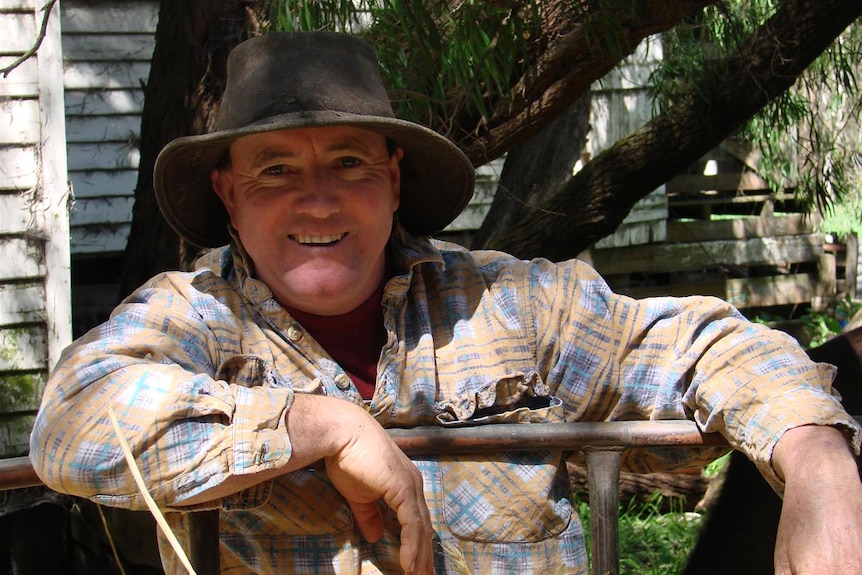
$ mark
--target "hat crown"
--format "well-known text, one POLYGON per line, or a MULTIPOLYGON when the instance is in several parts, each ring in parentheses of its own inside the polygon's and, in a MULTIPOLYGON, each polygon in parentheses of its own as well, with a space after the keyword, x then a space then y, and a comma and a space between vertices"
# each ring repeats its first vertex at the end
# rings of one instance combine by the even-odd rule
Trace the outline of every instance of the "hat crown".
POLYGON ((211 188, 211 173, 220 163, 233 142, 243 137, 280 130, 350 126, 379 133, 398 145, 404 152, 399 165, 401 180, 398 214, 400 222, 409 231, 416 234, 430 234, 442 229, 459 214, 472 196, 475 173, 469 159, 447 138, 419 124, 395 117, 380 72, 374 50, 368 43, 354 36, 329 32, 275 32, 247 40, 234 48, 228 59, 227 84, 222 98, 216 130, 207 134, 185 136, 171 141, 160 153, 154 168, 154 192, 165 219, 187 242, 204 247, 215 247, 229 242, 228 213, 211 188))
POLYGON ((253 38, 241 44, 228 57, 228 79, 218 117, 218 130, 229 130, 259 124, 264 124, 288 115, 301 116, 323 111, 390 118, 394 116, 381 76, 373 48, 358 37, 337 33, 319 32, 314 34, 302 33, 273 33, 253 38))

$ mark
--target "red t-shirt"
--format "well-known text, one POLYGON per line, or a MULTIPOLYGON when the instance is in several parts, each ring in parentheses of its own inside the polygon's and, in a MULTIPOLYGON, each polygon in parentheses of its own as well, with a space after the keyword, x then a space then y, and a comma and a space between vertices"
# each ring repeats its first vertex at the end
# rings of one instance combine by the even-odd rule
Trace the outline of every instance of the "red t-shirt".
POLYGON ((345 370, 364 399, 370 399, 374 392, 377 370, 377 366, 382 348, 386 342, 387 336, 383 321, 382 298, 385 280, 372 295, 356 309, 346 314, 334 316, 322 316, 307 313, 287 308, 290 313, 321 345, 345 370))

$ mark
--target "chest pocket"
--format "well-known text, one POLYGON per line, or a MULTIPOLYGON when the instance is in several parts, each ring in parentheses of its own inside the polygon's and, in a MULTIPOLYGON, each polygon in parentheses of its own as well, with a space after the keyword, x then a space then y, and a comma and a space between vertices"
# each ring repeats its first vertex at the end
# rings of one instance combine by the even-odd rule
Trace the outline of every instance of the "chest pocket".
MULTIPOLYGON (((454 536, 467 540, 489 542, 536 542, 560 535, 569 524, 573 512, 569 497, 570 487, 564 459, 561 452, 538 451, 521 453, 441 455, 439 459, 443 492, 443 514, 446 524, 454 536)), ((468 421, 458 422, 454 425, 465 426, 462 433, 470 433, 468 426, 496 423, 528 424, 532 422, 551 423, 564 421, 562 402, 556 397, 533 397, 527 404, 514 405, 508 411, 480 410, 468 421)))
POLYGON ((244 528, 261 536, 278 536, 333 535, 352 525, 352 516, 348 503, 329 481, 323 469, 307 469, 286 474, 273 481, 266 504, 246 511, 234 519, 235 522, 245 521, 249 523, 244 528))

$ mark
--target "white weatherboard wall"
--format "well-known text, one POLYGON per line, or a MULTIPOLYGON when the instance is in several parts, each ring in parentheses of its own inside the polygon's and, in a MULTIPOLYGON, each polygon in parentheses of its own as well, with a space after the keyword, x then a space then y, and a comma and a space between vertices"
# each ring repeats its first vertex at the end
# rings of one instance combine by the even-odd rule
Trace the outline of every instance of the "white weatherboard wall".
MULTIPOLYGON (((47 22, 46 35, 36 55, 0 79, 0 457, 26 454, 29 434, 48 371, 71 338, 69 229, 67 208, 69 197, 67 182, 59 8, 55 6, 47 22)), ((42 0, 0 0, 0 67, 6 67, 34 45, 43 19, 42 0)))
MULTIPOLYGON (((593 86, 590 119, 591 130, 588 137, 587 152, 590 157, 594 157, 602 151, 646 124, 652 117, 652 105, 648 92, 650 75, 662 57, 662 45, 659 37, 655 36, 646 39, 638 46, 634 54, 622 62, 593 86)), ((668 215, 668 205, 664 184, 635 205, 623 222, 612 235, 602 239, 595 244, 595 248, 618 247, 664 241, 666 237, 666 222, 668 215)))
POLYGON ((139 159, 140 118, 144 99, 143 87, 148 78, 158 16, 159 1, 142 0, 102 2, 65 0, 62 9, 65 104, 69 173, 75 199, 71 215, 72 253, 77 254, 114 254, 124 251, 130 226, 139 159))

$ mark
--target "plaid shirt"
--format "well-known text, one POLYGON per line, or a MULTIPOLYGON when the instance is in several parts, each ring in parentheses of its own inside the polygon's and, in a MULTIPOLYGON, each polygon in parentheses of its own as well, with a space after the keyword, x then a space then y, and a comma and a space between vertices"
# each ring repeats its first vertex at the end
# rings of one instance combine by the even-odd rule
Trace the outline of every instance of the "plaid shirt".
MULTIPOLYGON (((380 355, 376 391, 367 408, 384 427, 650 419, 694 419, 705 432, 720 432, 752 458, 777 489, 782 489, 769 464, 772 446, 786 429, 808 423, 846 426, 859 444, 859 429, 830 393, 832 367, 810 363, 791 337, 747 322, 724 301, 703 297, 635 300, 612 293, 596 272, 582 262, 521 261, 499 252, 470 251, 450 244, 413 238, 397 228, 388 249, 395 276, 387 283, 383 303, 388 340, 380 355)), ((283 421, 295 392, 326 394, 359 403, 363 401, 342 370, 250 273, 248 257, 237 246, 213 251, 190 273, 171 272, 157 276, 120 305, 110 319, 68 348, 50 378, 31 441, 31 457, 41 478, 52 488, 114 506, 144 508, 105 411, 113 406, 154 498, 164 510, 232 476, 285 466, 292 452, 283 421)), ((425 480, 425 491, 437 535, 437 573, 528 574, 586 573, 583 532, 571 502, 565 459, 558 451, 457 456, 445 455, 415 460, 425 480)), ((329 573, 398 573, 398 526, 389 512, 384 540, 371 545, 361 540, 346 504, 319 468, 290 473, 214 503, 219 507, 222 574, 329 573)), ((623 465, 632 471, 647 472, 706 462, 716 451, 656 450, 628 452, 623 465)), ((181 540, 188 541, 185 513, 166 514, 181 540)), ((167 573, 182 572, 171 550, 162 549, 167 573)))

